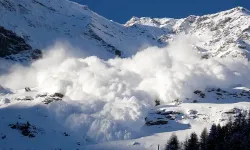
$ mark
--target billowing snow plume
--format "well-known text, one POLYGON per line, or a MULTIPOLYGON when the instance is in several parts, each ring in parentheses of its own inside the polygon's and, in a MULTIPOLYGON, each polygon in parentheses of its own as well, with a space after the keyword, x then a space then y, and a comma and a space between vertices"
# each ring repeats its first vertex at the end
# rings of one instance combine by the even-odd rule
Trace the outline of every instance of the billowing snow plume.
POLYGON ((149 109, 153 107, 155 99, 160 99, 162 103, 168 103, 177 99, 182 100, 186 97, 191 95, 194 90, 201 89, 208 87, 221 87, 225 88, 234 86, 240 84, 249 87, 249 76, 250 70, 248 61, 243 59, 221 58, 201 59, 201 57, 197 52, 193 50, 192 45, 195 39, 191 37, 181 36, 165 48, 150 47, 139 52, 131 58, 117 58, 106 61, 100 59, 94 56, 83 58, 76 57, 76 54, 68 53, 74 51, 72 48, 61 45, 55 46, 43 59, 33 63, 30 67, 24 67, 16 66, 10 69, 11 74, 0 76, 0 84, 11 89, 19 89, 28 86, 35 87, 40 92, 61 92, 67 96, 63 101, 50 104, 48 108, 51 113, 62 123, 74 131, 79 132, 88 137, 96 141, 101 141, 134 138, 140 134, 140 129, 144 124, 144 119, 149 109))

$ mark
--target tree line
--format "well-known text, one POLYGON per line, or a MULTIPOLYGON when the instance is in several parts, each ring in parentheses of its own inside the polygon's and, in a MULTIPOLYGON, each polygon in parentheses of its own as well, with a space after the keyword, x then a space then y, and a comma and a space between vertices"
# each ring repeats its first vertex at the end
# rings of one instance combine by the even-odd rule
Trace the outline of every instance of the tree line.
POLYGON ((199 136, 194 132, 183 142, 179 142, 178 138, 174 133, 167 142, 166 147, 165 145, 165 150, 250 150, 250 111, 244 115, 243 113, 238 113, 240 114, 236 116, 234 120, 230 119, 226 125, 222 126, 214 124, 213 124, 208 132, 206 128, 205 128, 199 136))

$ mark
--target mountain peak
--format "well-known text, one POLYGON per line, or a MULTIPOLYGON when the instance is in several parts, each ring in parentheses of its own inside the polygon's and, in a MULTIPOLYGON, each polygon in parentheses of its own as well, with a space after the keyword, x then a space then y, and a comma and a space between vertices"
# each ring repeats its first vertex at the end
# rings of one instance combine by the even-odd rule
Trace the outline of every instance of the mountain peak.
POLYGON ((249 10, 243 7, 239 6, 232 9, 232 10, 236 11, 245 12, 249 13, 249 10))

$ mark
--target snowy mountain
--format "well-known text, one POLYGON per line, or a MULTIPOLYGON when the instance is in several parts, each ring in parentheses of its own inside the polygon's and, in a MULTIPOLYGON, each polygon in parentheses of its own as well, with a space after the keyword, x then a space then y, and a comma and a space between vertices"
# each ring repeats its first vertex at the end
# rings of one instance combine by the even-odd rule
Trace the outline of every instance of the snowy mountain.
POLYGON ((162 46, 174 39, 178 33, 183 32, 186 34, 196 36, 199 40, 193 43, 194 47, 206 57, 214 56, 223 57, 229 55, 235 57, 248 57, 249 49, 249 31, 250 23, 249 11, 243 8, 239 7, 226 11, 215 14, 203 16, 190 16, 183 19, 161 18, 163 19, 153 18, 138 18, 134 17, 124 25, 119 24, 108 20, 91 11, 87 7, 69 1, 31 0, 2 0, 0 3, 1 19, 0 25, 5 28, 14 32, 18 35, 24 38, 26 42, 36 49, 45 49, 58 41, 66 41, 80 49, 83 49, 87 56, 94 55, 106 59, 111 57, 115 54, 122 55, 125 57, 133 55, 140 49, 150 46, 162 46), (36 31, 40 31, 38 35, 36 31))
POLYGON ((1 45, 0 49, 1 49, 0 53, 0 57, 7 59, 9 59, 15 61, 23 62, 27 62, 38 59, 42 57, 42 53, 41 50, 35 49, 34 51, 31 46, 27 44, 23 38, 19 37, 14 33, 1 27, 0 28, 0 32, 1 34, 0 39, 1 45))
POLYGON ((39 49, 45 49, 47 48, 56 42, 60 41, 62 42, 66 41, 72 45, 85 50, 86 55, 95 55, 101 58, 107 59, 113 56, 117 53, 120 55, 120 51, 124 52, 124 57, 135 53, 138 48, 147 43, 156 45, 157 41, 152 41, 153 35, 145 35, 141 38, 137 37, 136 29, 124 27, 124 26, 108 20, 102 17, 88 9, 87 6, 83 6, 69 1, 63 1, 55 0, 57 1, 44 0, 40 1, 34 0, 9 0, 7 1, 3 0, 0 2, 1 12, 1 20, 0 25, 22 37, 33 47, 39 49), (38 30, 40 34, 36 34, 38 30), (91 48, 91 50, 87 49, 91 48))
POLYGON ((66 0, 0 0, 0 121, 0 148, 5 149, 97 149, 157 149, 159 144, 162 150, 169 136, 174 132, 183 140, 193 131, 199 132, 205 127, 209 127, 213 123, 225 124, 230 118, 236 118, 239 112, 246 113, 250 108, 250 66, 249 62, 250 40, 250 12, 242 7, 204 16, 191 16, 182 19, 162 18, 134 17, 123 25, 109 20, 95 13, 85 6, 66 0))
POLYGON ((235 57, 245 57, 249 58, 249 48, 250 16, 250 12, 244 8, 239 7, 226 11, 225 11, 214 14, 202 16, 190 16, 186 18, 182 19, 162 18, 150 18, 146 17, 140 18, 134 17, 125 24, 125 26, 145 25, 150 27, 155 28, 162 30, 162 33, 155 35, 160 42, 167 42, 172 40, 175 35, 181 32, 190 35, 195 35, 200 40, 196 43, 194 43, 194 47, 200 52, 202 53, 205 58, 212 56, 224 57, 229 55, 235 57))

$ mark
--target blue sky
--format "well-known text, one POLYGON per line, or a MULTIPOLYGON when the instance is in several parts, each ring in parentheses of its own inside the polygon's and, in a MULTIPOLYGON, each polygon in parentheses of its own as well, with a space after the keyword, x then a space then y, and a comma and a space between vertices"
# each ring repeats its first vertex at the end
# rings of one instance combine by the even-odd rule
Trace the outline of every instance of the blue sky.
POLYGON ((89 8, 101 15, 109 19, 120 23, 124 23, 128 20, 133 16, 141 17, 145 16, 150 17, 163 17, 180 18, 185 17, 191 15, 201 15, 218 12, 224 10, 230 9, 237 6, 241 6, 246 8, 250 11, 250 0, 72 0, 79 3, 90 6, 89 8))

